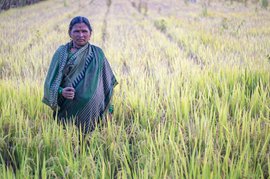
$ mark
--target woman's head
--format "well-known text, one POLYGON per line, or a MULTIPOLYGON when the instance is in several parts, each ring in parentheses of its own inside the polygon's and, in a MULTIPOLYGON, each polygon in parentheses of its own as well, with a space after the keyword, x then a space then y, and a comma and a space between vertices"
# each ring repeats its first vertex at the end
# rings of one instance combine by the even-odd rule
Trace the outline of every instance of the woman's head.
POLYGON ((90 24, 88 19, 84 17, 80 16, 76 16, 78 17, 73 18, 70 23, 69 28, 69 35, 72 39, 73 41, 73 45, 78 48, 79 48, 85 45, 90 39, 91 34, 92 30, 92 28, 90 24))
POLYGON ((90 32, 92 32, 92 28, 90 24, 88 19, 86 17, 79 16, 75 17, 74 17, 71 21, 69 25, 69 35, 74 25, 78 23, 84 23, 88 28, 90 32))

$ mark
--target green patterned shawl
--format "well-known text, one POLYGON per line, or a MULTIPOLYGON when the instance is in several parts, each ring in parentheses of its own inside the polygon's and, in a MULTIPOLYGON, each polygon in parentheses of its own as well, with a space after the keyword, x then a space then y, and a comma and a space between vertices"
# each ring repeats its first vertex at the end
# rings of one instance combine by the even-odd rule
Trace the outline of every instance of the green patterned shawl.
POLYGON ((109 64, 103 52, 100 48, 93 45, 87 44, 72 55, 69 54, 71 43, 66 43, 68 44, 60 46, 53 56, 44 85, 44 96, 42 101, 49 106, 55 111, 57 111, 58 120, 65 121, 74 118, 77 125, 83 127, 83 131, 86 132, 93 129, 94 124, 100 116, 101 117, 108 105, 112 95, 113 89, 117 82, 109 64), (71 86, 75 88, 75 98, 72 100, 65 99, 60 95, 58 95, 58 91, 59 87, 63 87, 71 86))

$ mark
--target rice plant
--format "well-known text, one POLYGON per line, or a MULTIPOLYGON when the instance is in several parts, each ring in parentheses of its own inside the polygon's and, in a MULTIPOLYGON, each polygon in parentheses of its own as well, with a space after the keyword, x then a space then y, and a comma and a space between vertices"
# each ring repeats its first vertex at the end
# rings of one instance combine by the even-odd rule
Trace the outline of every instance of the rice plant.
POLYGON ((68 6, 62 1, 52 0, 17 9, 12 9, 0 13, 0 172, 0 178, 215 178, 270 178, 270 74, 269 69, 270 35, 269 22, 270 12, 260 9, 254 13, 254 6, 243 7, 237 4, 225 5, 211 1, 211 6, 207 7, 207 16, 201 16, 201 5, 196 3, 186 6, 184 2, 173 0, 169 2, 157 0, 147 2, 147 15, 138 11, 133 1, 111 0, 108 8, 108 0, 90 1, 68 1, 68 6), (102 46, 119 82, 114 95, 115 111, 112 120, 100 124, 93 132, 82 139, 77 128, 71 123, 65 128, 54 119, 51 110, 41 102, 43 94, 43 83, 52 55, 58 46, 70 40, 67 33, 69 21, 78 14, 89 18, 94 30, 90 42, 102 46), (103 32, 107 32, 105 38, 103 32))

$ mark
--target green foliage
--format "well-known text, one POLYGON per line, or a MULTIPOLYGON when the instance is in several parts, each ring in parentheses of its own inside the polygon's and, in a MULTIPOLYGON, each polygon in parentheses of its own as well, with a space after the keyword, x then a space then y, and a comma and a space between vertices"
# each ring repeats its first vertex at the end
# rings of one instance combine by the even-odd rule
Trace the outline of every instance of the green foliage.
POLYGON ((164 19, 160 19, 162 20, 157 20, 154 22, 154 26, 162 32, 166 32, 166 23, 164 19))
POLYGON ((261 0, 261 6, 266 9, 267 9, 269 3, 268 0, 261 0))
POLYGON ((202 13, 201 11, 202 16, 206 17, 207 15, 208 17, 208 8, 206 3, 205 2, 202 6, 202 13))
POLYGON ((64 0, 64 6, 67 7, 68 5, 67 0, 64 0))

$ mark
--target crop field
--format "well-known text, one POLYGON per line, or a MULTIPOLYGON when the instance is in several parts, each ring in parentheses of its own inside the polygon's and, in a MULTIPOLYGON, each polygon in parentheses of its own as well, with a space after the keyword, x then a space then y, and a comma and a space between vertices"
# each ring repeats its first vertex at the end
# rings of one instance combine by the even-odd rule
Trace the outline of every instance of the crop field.
POLYGON ((151 0, 146 1, 124 0, 48 0, 30 6, 15 8, 0 12, 0 178, 270 178, 270 10, 250 2, 246 4, 227 1, 209 1, 210 5, 202 2, 193 3, 177 0, 151 0), (119 83, 115 89, 113 101, 115 108, 112 119, 100 125, 83 140, 79 135, 76 127, 71 124, 64 128, 53 119, 51 109, 41 102, 45 77, 53 54, 60 45, 70 41, 68 34, 68 26, 71 19, 79 14, 88 18, 94 30, 89 43, 102 47, 119 83))

